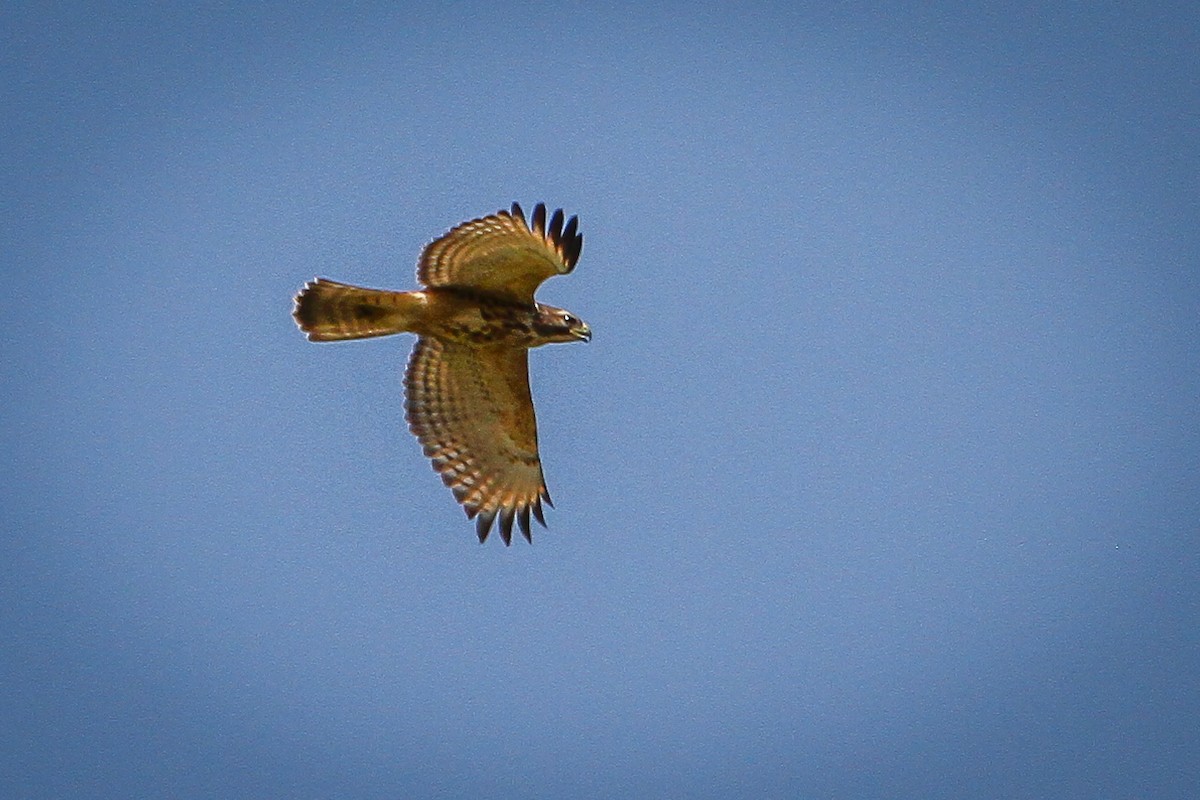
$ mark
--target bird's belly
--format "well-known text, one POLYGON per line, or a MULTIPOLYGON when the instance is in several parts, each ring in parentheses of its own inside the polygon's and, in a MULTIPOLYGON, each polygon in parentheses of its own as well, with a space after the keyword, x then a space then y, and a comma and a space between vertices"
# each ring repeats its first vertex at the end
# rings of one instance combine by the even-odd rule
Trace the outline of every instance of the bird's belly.
POLYGON ((478 345, 503 345, 515 347, 533 347, 540 343, 533 330, 533 311, 522 308, 481 303, 465 302, 456 297, 453 302, 441 304, 434 302, 426 319, 426 330, 420 332, 445 341, 478 345))
POLYGON ((502 344, 517 347, 532 347, 538 343, 528 327, 493 321, 457 320, 451 321, 431 333, 439 338, 448 341, 481 345, 488 344, 502 344))

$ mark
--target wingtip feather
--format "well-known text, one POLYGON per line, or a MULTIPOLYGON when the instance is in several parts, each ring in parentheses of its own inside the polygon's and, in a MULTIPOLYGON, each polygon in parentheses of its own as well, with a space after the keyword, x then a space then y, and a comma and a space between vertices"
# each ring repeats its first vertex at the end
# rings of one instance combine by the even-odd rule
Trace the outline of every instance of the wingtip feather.
POLYGON ((481 544, 485 542, 488 537, 495 515, 493 511, 479 513, 476 523, 476 532, 481 544))
POLYGON ((506 546, 511 545, 513 524, 515 513, 515 509, 509 507, 502 509, 499 516, 500 520, 500 535, 506 546))
POLYGON ((543 202, 539 202, 535 207, 532 220, 532 231, 538 235, 544 237, 546 229, 545 225, 546 221, 546 207, 543 202))

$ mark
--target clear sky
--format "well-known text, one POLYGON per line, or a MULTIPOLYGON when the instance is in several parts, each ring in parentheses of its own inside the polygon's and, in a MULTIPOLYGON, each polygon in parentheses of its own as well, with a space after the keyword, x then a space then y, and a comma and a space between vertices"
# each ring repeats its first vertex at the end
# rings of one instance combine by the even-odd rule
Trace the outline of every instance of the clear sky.
POLYGON ((422 4, 232 4, 8 5, 0 13, 0 403, 0 796, 15 798, 638 798, 1195 798, 1200 790, 1200 19, 1195 3, 922 3, 919 12, 827 3, 606 5, 441 2, 422 4), (404 426, 400 380, 411 336, 324 346, 307 343, 290 320, 291 295, 312 276, 405 290, 421 246, 455 223, 518 201, 578 213, 586 245, 577 271, 544 284, 539 297, 589 321, 594 342, 538 349, 530 359, 547 478, 557 506, 531 545, 481 544, 404 426))

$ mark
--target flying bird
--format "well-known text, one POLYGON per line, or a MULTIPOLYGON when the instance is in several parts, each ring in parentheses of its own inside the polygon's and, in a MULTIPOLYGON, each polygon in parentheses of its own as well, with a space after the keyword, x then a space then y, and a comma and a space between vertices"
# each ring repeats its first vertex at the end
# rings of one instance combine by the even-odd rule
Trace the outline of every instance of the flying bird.
POLYGON ((538 203, 529 223, 517 202, 510 209, 460 224, 425 247, 418 262, 417 277, 424 290, 401 292, 363 288, 320 278, 307 283, 295 298, 293 318, 310 341, 327 342, 409 333, 418 335, 404 375, 406 420, 433 466, 475 524, 479 541, 484 543, 496 519, 503 543, 510 545, 514 520, 530 543, 530 514, 545 528, 542 503, 553 505, 545 483, 538 447, 535 415, 528 376, 527 350, 555 342, 591 341, 590 327, 566 310, 536 302, 533 294, 546 278, 573 271, 583 246, 575 215, 565 222, 562 209, 556 210, 547 223, 546 205, 538 203))

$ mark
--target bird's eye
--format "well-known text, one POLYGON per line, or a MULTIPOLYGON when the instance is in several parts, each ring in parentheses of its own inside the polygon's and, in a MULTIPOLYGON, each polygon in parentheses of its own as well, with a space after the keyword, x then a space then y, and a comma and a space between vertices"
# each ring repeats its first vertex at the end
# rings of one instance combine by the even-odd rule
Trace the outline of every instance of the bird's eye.
POLYGON ((574 326, 578 321, 576 318, 569 314, 564 315, 564 320, 565 324, 574 326))

